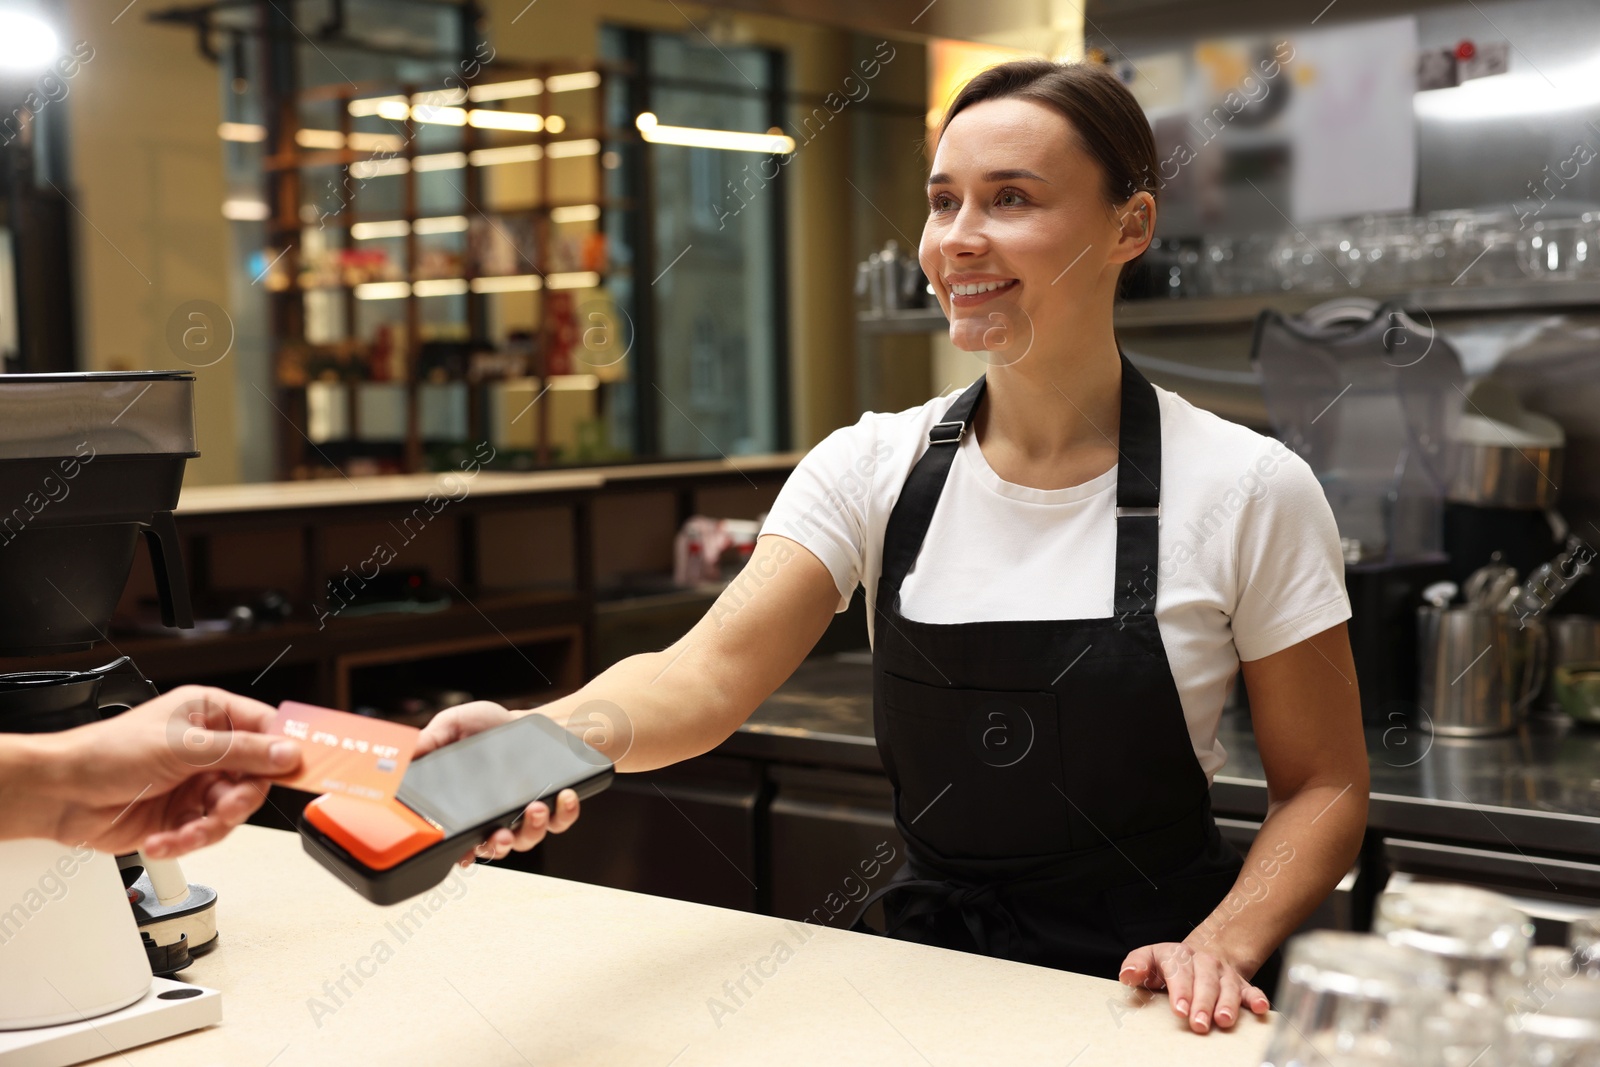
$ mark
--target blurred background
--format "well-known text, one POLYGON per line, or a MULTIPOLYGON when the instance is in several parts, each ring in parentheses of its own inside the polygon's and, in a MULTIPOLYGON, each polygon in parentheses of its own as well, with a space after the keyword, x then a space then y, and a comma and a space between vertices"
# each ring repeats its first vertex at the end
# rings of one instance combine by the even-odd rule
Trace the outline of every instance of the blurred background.
POLYGON ((449 468, 480 439, 510 468, 767 453, 805 447, 864 410, 912 405, 976 368, 942 341, 943 323, 909 262, 865 265, 892 240, 907 255, 919 239, 927 129, 966 75, 1016 53, 1108 62, 1145 105, 1159 144, 1160 233, 1120 311, 1125 344, 1156 359, 1157 380, 1264 429, 1268 417, 1249 369, 1251 320, 1265 305, 1298 312, 1330 294, 1409 295, 1432 314, 1471 311, 1472 372, 1496 370, 1528 346, 1592 345, 1577 316, 1596 281, 1600 12, 1581 0, 1383 5, 1344 0, 1290 19, 1271 4, 1137 0, 851 4, 380 0, 223 0, 207 4, 3 1, 4 197, 0 213, 0 348, 8 370, 195 368, 202 451, 187 478, 206 484, 449 468))

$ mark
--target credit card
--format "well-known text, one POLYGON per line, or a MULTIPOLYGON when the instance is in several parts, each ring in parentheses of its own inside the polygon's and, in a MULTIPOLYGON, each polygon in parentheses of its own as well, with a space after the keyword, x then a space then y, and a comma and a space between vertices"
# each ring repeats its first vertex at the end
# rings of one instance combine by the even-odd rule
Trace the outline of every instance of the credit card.
POLYGON ((275 780, 280 784, 318 794, 337 793, 369 800, 383 800, 395 796, 414 752, 419 730, 407 725, 292 701, 280 703, 271 731, 299 741, 303 759, 299 774, 275 780))

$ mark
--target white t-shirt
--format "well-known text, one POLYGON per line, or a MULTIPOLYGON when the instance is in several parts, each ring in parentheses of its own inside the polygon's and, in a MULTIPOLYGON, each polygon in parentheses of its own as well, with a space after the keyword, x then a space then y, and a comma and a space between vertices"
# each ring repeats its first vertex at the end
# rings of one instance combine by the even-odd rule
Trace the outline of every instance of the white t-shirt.
MULTIPOLYGON (((1210 781, 1227 759, 1215 733, 1238 663, 1274 654, 1350 617, 1338 532, 1330 507, 1310 467, 1281 443, 1210 413, 1159 387, 1163 455, 1156 617, 1199 763, 1210 781)), ((961 442, 916 563, 902 586, 900 609, 907 618, 927 623, 1104 618, 1113 616, 1116 468, 1069 489, 1040 490, 1003 482, 987 464, 974 433, 961 442)), ((836 431, 806 455, 782 489, 761 532, 783 535, 805 546, 830 570, 839 591, 843 611, 857 585, 864 587, 870 635, 886 524, 912 466, 925 450, 929 431, 952 401, 954 393, 896 414, 867 413, 854 425, 836 431)))

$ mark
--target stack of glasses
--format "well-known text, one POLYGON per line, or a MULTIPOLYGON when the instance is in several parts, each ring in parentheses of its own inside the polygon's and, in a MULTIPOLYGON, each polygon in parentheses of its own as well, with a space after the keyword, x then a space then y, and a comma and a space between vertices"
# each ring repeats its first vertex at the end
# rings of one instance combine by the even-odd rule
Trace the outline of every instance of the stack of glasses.
POLYGON ((1526 915, 1498 894, 1456 885, 1415 883, 1380 897, 1372 935, 1321 931, 1295 938, 1288 947, 1277 1007, 1279 1015, 1262 1067, 1600 1067, 1600 916, 1572 923, 1569 948, 1532 947, 1533 928, 1526 915))

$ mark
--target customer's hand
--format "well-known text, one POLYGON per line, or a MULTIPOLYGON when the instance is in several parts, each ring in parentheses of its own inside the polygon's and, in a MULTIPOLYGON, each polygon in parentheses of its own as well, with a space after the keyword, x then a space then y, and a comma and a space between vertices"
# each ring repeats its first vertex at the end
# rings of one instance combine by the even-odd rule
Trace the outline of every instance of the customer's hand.
POLYGON ((150 858, 171 858, 218 841, 261 807, 271 778, 295 772, 301 760, 297 742, 266 734, 275 711, 268 705, 215 688, 186 685, 111 718, 63 732, 12 739, 33 744, 29 756, 33 766, 23 784, 2 783, 7 800, 27 805, 34 829, 67 845, 86 844, 100 852, 119 853, 140 849, 150 858))
MULTIPOLYGON (((458 861, 461 866, 469 865, 477 858, 496 861, 514 851, 526 851, 540 843, 548 832, 560 833, 570 828, 579 816, 579 802, 575 790, 565 788, 558 795, 554 814, 541 800, 527 806, 517 830, 499 829, 473 851, 467 853, 458 861)), ((487 701, 475 701, 446 709, 435 716, 421 732, 414 754, 416 759, 446 745, 510 721, 522 714, 538 714, 534 712, 514 713, 497 704, 487 701)))
POLYGON ((1266 993, 1251 984, 1235 965, 1204 945, 1194 946, 1184 942, 1169 942, 1145 946, 1135 950, 1126 957, 1119 978, 1122 983, 1154 990, 1167 989, 1173 1013, 1185 1017, 1194 1033, 1207 1033, 1213 1024, 1224 1029, 1230 1028, 1239 1018, 1241 1005, 1258 1015, 1266 1014, 1270 1006, 1266 993))

